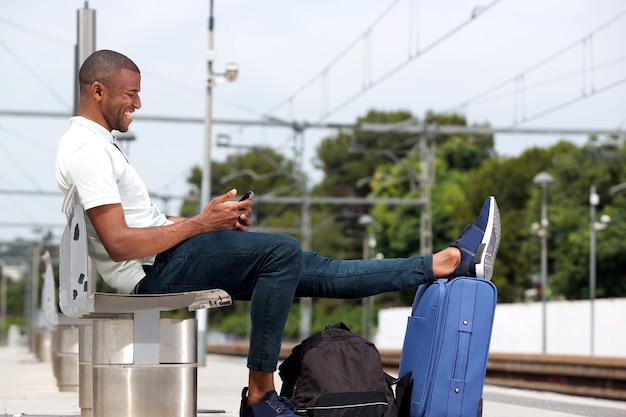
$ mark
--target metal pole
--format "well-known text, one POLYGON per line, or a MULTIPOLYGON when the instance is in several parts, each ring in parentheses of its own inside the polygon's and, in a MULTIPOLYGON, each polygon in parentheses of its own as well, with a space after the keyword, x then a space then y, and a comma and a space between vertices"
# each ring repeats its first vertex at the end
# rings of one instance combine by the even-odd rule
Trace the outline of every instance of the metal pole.
MULTIPOLYGON (((369 299, 372 297, 365 297, 361 299, 362 309, 362 327, 361 334, 364 338, 369 339, 371 338, 370 329, 370 322, 369 299)), ((370 236, 369 225, 365 224, 365 232, 363 237, 362 248, 362 256, 363 260, 367 260, 371 259, 370 249, 369 246, 370 236)))
POLYGON ((542 353, 546 354, 547 348, 547 312, 546 300, 547 284, 547 264, 548 260, 547 247, 548 229, 549 223, 547 213, 547 188, 554 182, 554 178, 547 172, 542 172, 533 177, 533 183, 542 188, 541 211, 541 224, 539 231, 541 238, 541 268, 542 310, 542 353))
MULTIPOLYGON (((311 203, 311 198, 309 190, 307 186, 307 178, 303 170, 304 137, 304 133, 300 131, 294 131, 295 146, 297 157, 297 163, 294 167, 294 171, 292 175, 300 178, 302 193, 300 232, 302 241, 302 246, 303 250, 308 251, 312 250, 311 231, 311 215, 310 211, 311 203)), ((300 301, 299 333, 302 340, 311 335, 312 330, 313 300, 309 297, 301 297, 300 301)))
POLYGON ((589 270, 589 288, 590 310, 590 356, 594 355, 595 323, 595 298, 596 276, 596 207, 599 202, 599 197, 593 184, 590 188, 590 194, 589 198, 590 206, 590 247, 589 270))
MULTIPOLYGON (((206 103, 205 126, 204 158, 203 163, 201 188, 200 211, 211 200, 211 149, 212 97, 213 75, 213 60, 214 42, 213 35, 214 29, 213 6, 213 0, 210 0, 210 5, 208 25, 207 75, 207 88, 206 103)), ((197 335, 198 347, 198 366, 205 366, 206 346, 206 337, 208 318, 208 309, 201 309, 196 312, 196 317, 198 324, 198 331, 197 335)))
POLYGON ((40 247, 39 242, 33 246, 32 251, 32 272, 31 279, 30 308, 30 327, 33 328, 37 325, 37 317, 39 309, 39 274, 40 252, 40 247))
POLYGON ((7 284, 3 272, 4 261, 0 260, 0 345, 7 345, 7 284))
MULTIPOLYGON (((303 250, 311 250, 310 211, 310 206, 308 189, 307 191, 305 186, 303 189, 304 193, 304 198, 302 206, 301 234, 302 238, 302 246, 303 250)), ((302 297, 300 300, 300 337, 303 339, 309 336, 312 330, 312 298, 308 297, 302 297)))
POLYGON ((88 2, 85 2, 85 8, 77 10, 77 43, 75 53, 75 69, 76 67, 75 80, 74 107, 74 114, 76 114, 78 108, 79 96, 78 72, 83 62, 95 51, 96 43, 96 11, 89 8, 88 2))
POLYGON ((423 205, 420 214, 420 250, 422 255, 433 254, 432 231, 431 189, 431 185, 434 181, 433 154, 433 150, 429 145, 428 135, 424 132, 420 137, 420 159, 421 175, 419 184, 420 188, 420 195, 423 201, 423 205))
POLYGON ((547 281, 547 241, 548 229, 547 206, 547 187, 543 187, 542 193, 541 216, 541 224, 542 228, 541 241, 541 275, 542 297, 542 353, 546 354, 547 348, 547 308, 546 303, 547 281))
MULTIPOLYGON (((371 341, 373 337, 373 325, 374 303, 374 296, 370 296, 362 299, 362 336, 371 341)), ((364 251, 363 259, 372 260, 375 256, 376 242, 371 227, 368 227, 366 234, 363 251, 364 251)))
MULTIPOLYGON (((370 260, 374 258, 373 254, 374 254, 376 243, 372 228, 375 219, 369 214, 363 214, 358 221, 359 225, 364 226, 364 233, 362 247, 362 258, 365 260, 370 260)), ((374 308, 374 297, 372 296, 362 298, 362 326, 361 335, 365 338, 371 340, 373 323, 372 317, 374 308)))

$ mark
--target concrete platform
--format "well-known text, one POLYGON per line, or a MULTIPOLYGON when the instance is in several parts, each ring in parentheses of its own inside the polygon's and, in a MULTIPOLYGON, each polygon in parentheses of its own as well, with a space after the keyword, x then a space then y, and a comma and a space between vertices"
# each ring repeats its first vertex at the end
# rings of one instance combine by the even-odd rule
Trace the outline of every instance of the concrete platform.
MULTIPOLYGON (((80 415, 77 393, 58 391, 50 362, 39 362, 36 358, 26 347, 25 346, 0 347, 0 417, 75 417, 80 415)), ((601 417, 626 417, 626 402, 621 402, 570 396, 556 394, 486 386, 484 392, 484 417, 574 417, 578 416, 601 417)), ((247 384, 247 370, 245 366, 245 358, 215 355, 206 355, 206 366, 198 368, 198 416, 237 417, 242 387, 247 384)), ((280 388, 280 380, 277 375, 276 385, 280 388)))

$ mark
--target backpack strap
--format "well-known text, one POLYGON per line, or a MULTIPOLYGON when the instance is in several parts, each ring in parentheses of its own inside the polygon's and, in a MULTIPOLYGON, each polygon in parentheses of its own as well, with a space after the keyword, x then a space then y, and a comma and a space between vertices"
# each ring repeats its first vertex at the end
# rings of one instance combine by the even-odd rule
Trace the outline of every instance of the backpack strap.
POLYGON ((408 371, 402 376, 397 380, 395 393, 397 398, 395 400, 396 404, 398 413, 398 417, 408 417, 410 414, 410 401, 412 389, 411 372, 412 371, 408 371))

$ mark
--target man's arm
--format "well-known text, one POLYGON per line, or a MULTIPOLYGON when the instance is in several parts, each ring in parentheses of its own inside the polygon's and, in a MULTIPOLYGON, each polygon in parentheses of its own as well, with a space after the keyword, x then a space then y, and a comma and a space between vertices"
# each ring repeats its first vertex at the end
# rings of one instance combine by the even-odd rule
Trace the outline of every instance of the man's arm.
POLYGON ((170 225, 144 228, 131 228, 126 224, 121 204, 112 204, 95 207, 86 211, 99 237, 112 260, 116 262, 141 258, 154 255, 164 251, 187 239, 202 233, 227 229, 245 231, 250 224, 248 216, 251 210, 252 200, 248 200, 241 202, 230 201, 236 194, 236 190, 232 190, 228 193, 215 198, 208 203, 200 214, 190 218, 174 218, 174 223, 170 225))

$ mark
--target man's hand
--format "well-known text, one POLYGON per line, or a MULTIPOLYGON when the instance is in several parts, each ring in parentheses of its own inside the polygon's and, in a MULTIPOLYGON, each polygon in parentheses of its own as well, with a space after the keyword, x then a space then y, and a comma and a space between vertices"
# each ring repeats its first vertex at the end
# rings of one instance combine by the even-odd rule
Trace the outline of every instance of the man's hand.
POLYGON ((247 231, 249 226, 251 225, 251 221, 248 216, 252 209, 253 199, 247 199, 243 201, 232 201, 232 198, 236 196, 238 190, 234 189, 227 193, 212 199, 204 208, 200 214, 191 219, 200 222, 201 226, 209 231, 229 229, 241 231, 247 231))
POLYGON ((140 258, 157 254, 185 240, 202 233, 221 230, 228 230, 247 231, 252 222, 248 217, 253 203, 252 199, 239 202, 231 200, 238 192, 234 189, 227 193, 212 200, 205 206, 201 213, 191 218, 172 218, 173 224, 169 225, 143 228, 131 228, 126 224, 121 204, 112 204, 100 206, 87 210, 87 214, 110 257, 115 261, 121 261, 140 258))

